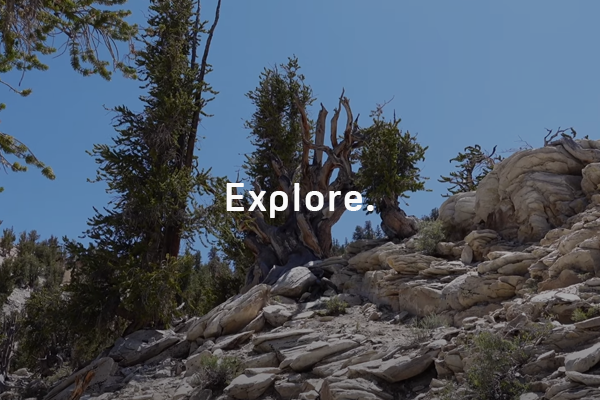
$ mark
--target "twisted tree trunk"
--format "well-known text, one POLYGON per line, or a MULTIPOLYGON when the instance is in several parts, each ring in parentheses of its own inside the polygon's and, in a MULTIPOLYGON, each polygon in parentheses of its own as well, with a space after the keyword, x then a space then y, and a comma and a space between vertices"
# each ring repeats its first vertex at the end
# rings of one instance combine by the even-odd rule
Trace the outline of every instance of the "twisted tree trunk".
POLYGON ((405 212, 399 207, 399 203, 397 199, 388 198, 384 198, 380 205, 382 223, 381 224, 382 229, 388 238, 394 239, 404 239, 416 234, 418 229, 417 224, 417 220, 413 217, 407 216, 405 212))

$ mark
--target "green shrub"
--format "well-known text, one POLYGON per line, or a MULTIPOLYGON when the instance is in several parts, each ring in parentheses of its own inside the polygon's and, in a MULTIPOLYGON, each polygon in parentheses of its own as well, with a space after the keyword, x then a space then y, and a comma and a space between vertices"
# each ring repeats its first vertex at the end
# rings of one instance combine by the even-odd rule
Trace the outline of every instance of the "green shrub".
POLYGON ((579 322, 598 316, 600 313, 600 308, 596 307, 591 307, 586 310, 582 308, 577 308, 577 309, 573 311, 571 318, 573 322, 579 322))
POLYGON ((348 305, 345 301, 340 300, 338 296, 331 297, 326 303, 326 314, 331 316, 335 316, 345 314, 348 305))
POLYGON ((530 341, 522 338, 511 340, 503 338, 499 333, 481 332, 474 337, 471 345, 471 349, 473 357, 471 367, 466 370, 466 377, 469 388, 473 390, 476 400, 512 400, 527 391, 527 385, 520 380, 516 369, 528 358, 523 348, 525 341, 530 341))
POLYGON ((436 248, 438 243, 444 241, 446 237, 444 226, 442 221, 438 220, 428 220, 424 221, 420 221, 418 226, 419 232, 416 238, 416 249, 419 251, 423 251, 425 254, 432 255, 436 253, 436 248))
POLYGON ((200 387, 202 389, 210 389, 217 390, 225 388, 230 382, 242 372, 242 368, 241 363, 237 357, 221 357, 210 355, 201 359, 200 364, 199 371, 192 376, 192 386, 200 387))

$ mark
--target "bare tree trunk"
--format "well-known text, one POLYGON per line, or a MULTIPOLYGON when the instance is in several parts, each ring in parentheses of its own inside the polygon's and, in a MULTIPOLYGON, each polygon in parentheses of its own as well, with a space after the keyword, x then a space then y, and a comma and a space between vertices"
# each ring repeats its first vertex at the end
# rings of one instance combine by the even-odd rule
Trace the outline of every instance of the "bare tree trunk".
MULTIPOLYGON (((209 29, 200 64, 198 64, 198 57, 197 50, 199 45, 198 40, 199 31, 195 33, 193 46, 190 63, 193 70, 198 70, 198 82, 200 83, 195 100, 196 110, 192 118, 190 130, 187 135, 181 135, 178 142, 179 146, 178 154, 179 162, 179 168, 187 170, 189 174, 194 174, 193 164, 195 147, 196 143, 198 126, 206 100, 202 97, 205 90, 205 79, 206 75, 209 70, 208 57, 212 41, 220 16, 221 0, 218 0, 215 12, 215 16, 211 28, 209 29)), ((166 228, 166 246, 165 253, 175 258, 179 255, 183 230, 182 222, 166 228)), ((202 22, 201 19, 201 0, 198 0, 195 23, 195 30, 198 31, 202 22)), ((179 206, 180 213, 185 213, 188 204, 183 200, 179 206)))

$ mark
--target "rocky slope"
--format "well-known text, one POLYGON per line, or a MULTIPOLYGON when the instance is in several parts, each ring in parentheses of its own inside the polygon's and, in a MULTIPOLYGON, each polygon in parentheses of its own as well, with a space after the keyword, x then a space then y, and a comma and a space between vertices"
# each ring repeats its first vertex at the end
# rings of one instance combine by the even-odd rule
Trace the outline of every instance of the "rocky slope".
MULTIPOLYGON (((485 178, 477 192, 461 194, 448 199, 440 209, 440 219, 452 228, 455 241, 438 243, 438 256, 427 256, 415 250, 416 237, 399 243, 380 241, 361 241, 349 244, 345 255, 294 268, 272 286, 260 285, 225 302, 204 316, 184 319, 167 331, 143 330, 122 339, 87 367, 56 384, 43 398, 47 400, 69 399, 73 391, 85 389, 84 400, 203 399, 317 399, 328 400, 363 399, 367 400, 473 398, 467 375, 477 361, 472 352, 473 336, 488 331, 508 339, 528 332, 534 340, 522 345, 523 359, 512 372, 517 380, 528 384, 522 400, 600 399, 600 317, 592 317, 600 301, 600 141, 564 139, 541 149, 520 152, 506 159, 485 178), (206 387, 206 360, 240 360, 239 374, 223 388, 206 387), (331 315, 342 301, 348 304, 347 313, 331 315), (589 315, 574 322, 574 313, 589 315)), ((27 396, 35 396, 35 382, 28 382, 27 371, 18 371, 9 378, 29 384, 27 396)))

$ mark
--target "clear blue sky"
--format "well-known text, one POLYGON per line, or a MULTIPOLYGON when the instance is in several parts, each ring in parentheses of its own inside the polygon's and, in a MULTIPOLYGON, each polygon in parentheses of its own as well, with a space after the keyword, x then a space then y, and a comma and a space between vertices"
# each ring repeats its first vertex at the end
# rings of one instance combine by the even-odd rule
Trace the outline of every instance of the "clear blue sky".
MULTIPOLYGON (((422 144, 429 146, 422 168, 433 192, 413 194, 405 211, 420 217, 441 204, 447 187, 436 180, 450 171, 449 159, 466 146, 477 143, 490 150, 497 143, 499 151, 519 146, 519 137, 537 147, 542 144, 546 128, 573 126, 581 136, 600 139, 600 1, 406 1, 390 0, 372 1, 340 0, 316 1, 225 1, 210 57, 214 70, 208 80, 220 94, 207 110, 215 117, 202 121, 200 163, 220 175, 227 175, 233 180, 244 159, 243 154, 251 150, 243 123, 254 111, 244 94, 256 86, 262 68, 284 62, 292 53, 298 56, 304 72, 319 101, 332 111, 343 87, 355 113, 361 113, 364 122, 374 105, 395 97, 386 110, 402 117, 401 127, 417 134, 422 144)), ((25 141, 39 158, 55 169, 56 181, 48 181, 36 171, 16 174, 0 172, 0 182, 6 191, 0 195, 0 220, 19 231, 36 229, 44 238, 50 235, 77 237, 86 227, 86 219, 92 215, 92 206, 103 207, 109 199, 102 185, 85 182, 94 176, 96 164, 85 152, 96 143, 108 143, 113 133, 110 114, 103 108, 124 104, 138 110, 139 83, 116 76, 110 83, 98 77, 83 78, 71 70, 67 57, 50 60, 51 71, 28 73, 21 86, 35 89, 29 98, 20 98, 4 89, 2 100, 9 108, 0 114, 0 129, 25 141)), ((351 237, 354 227, 366 219, 364 212, 347 212, 333 231, 336 238, 351 237)), ((134 22, 144 23, 146 1, 130 1, 134 22)), ((212 19, 213 1, 204 1, 205 17, 212 19)))

